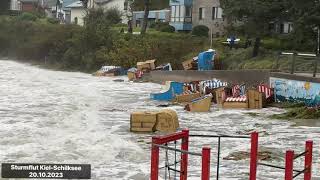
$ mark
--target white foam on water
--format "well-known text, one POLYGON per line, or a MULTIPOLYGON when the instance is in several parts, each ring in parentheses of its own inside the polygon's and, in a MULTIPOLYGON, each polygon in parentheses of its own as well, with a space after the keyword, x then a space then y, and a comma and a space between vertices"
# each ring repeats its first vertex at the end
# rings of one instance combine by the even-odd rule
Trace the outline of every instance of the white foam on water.
MULTIPOLYGON (((114 82, 112 81, 119 78, 97 77, 85 73, 53 71, 11 61, 0 61, 0 125, 0 162, 33 163, 88 163, 92 165, 92 179, 132 179, 143 180, 149 178, 150 164, 150 144, 145 144, 150 141, 151 134, 134 134, 129 132, 129 121, 130 113, 137 110, 156 110, 160 109, 157 105, 166 103, 150 101, 149 96, 150 92, 160 92, 161 85, 150 83, 114 82)), ((225 134, 236 135, 253 130, 262 132, 259 141, 261 147, 277 149, 282 153, 287 149, 294 149, 297 153, 304 151, 304 140, 313 139, 315 143, 315 157, 319 157, 319 153, 316 148, 320 141, 319 135, 320 131, 318 127, 296 126, 294 122, 267 119, 268 115, 284 112, 282 110, 274 108, 259 110, 220 110, 213 106, 211 113, 195 113, 185 112, 181 106, 172 106, 178 113, 181 127, 190 129, 192 134, 225 134), (260 116, 250 116, 247 112, 258 113, 260 116)), ((221 160, 220 179, 247 179, 249 170, 248 160, 238 161, 221 160)), ((216 171, 217 139, 190 138, 190 151, 201 152, 202 145, 208 145, 212 148, 211 171, 213 179, 216 171)), ((248 140, 237 140, 231 139, 222 141, 221 158, 240 150, 246 151, 250 148, 248 140)), ((258 166, 258 179, 283 179, 283 171, 258 166)), ((191 179, 199 179, 201 163, 199 157, 190 157, 189 175, 191 179)), ((320 177, 319 158, 315 159, 314 176, 320 177)), ((303 164, 303 158, 295 164, 297 169, 301 169, 303 164)), ((283 165, 283 159, 271 161, 276 164, 283 165)), ((164 165, 163 158, 159 164, 164 165)), ((120 79, 127 80, 126 76, 120 79)))

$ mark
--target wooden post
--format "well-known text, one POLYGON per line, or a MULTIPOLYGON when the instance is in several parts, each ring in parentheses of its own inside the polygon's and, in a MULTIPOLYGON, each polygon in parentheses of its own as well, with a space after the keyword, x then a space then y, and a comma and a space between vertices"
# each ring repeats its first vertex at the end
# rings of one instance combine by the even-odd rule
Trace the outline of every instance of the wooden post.
POLYGON ((294 74, 295 68, 295 62, 297 53, 295 52, 294 52, 291 57, 291 72, 289 73, 294 74))
POLYGON ((257 163, 258 151, 258 134, 257 132, 253 132, 252 134, 251 132, 251 142, 250 159, 250 169, 249 178, 250 176, 249 180, 256 180, 257 163))
POLYGON ((276 61, 275 70, 277 70, 278 72, 279 68, 279 63, 280 59, 281 55, 280 57, 281 53, 280 50, 278 53, 277 51, 276 57, 276 61))
POLYGON ((314 62, 314 66, 313 77, 316 77, 317 73, 318 59, 319 61, 320 56, 318 53, 317 55, 314 62))

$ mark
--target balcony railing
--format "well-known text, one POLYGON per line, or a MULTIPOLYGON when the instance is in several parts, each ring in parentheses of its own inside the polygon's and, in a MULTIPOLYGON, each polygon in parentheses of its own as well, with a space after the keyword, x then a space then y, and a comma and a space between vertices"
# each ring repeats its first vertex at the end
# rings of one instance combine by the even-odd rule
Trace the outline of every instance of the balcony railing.
POLYGON ((175 22, 186 23, 192 23, 192 17, 171 17, 171 22, 175 22))

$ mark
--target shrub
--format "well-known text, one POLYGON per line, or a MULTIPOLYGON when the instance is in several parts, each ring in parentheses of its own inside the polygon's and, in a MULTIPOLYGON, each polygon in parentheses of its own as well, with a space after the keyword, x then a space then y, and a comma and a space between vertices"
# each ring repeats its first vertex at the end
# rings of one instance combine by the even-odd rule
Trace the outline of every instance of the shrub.
POLYGON ((159 31, 164 32, 172 33, 175 32, 175 28, 173 26, 168 25, 160 27, 159 31))
MULTIPOLYGON (((174 68, 179 68, 186 55, 193 52, 197 53, 204 49, 205 43, 204 38, 193 37, 189 34, 169 33, 162 33, 157 31, 153 31, 143 36, 113 32, 111 28, 114 24, 110 22, 116 22, 109 19, 117 19, 116 16, 109 16, 102 11, 92 11, 86 18, 87 22, 84 26, 44 23, 43 20, 48 21, 47 19, 40 19, 36 21, 21 21, 14 18, 10 19, 0 18, 0 54, 6 56, 6 55, 25 60, 34 60, 42 64, 45 58, 47 59, 46 63, 50 66, 72 70, 78 70, 86 72, 91 72, 96 70, 103 64, 122 66, 128 68, 136 65, 136 62, 151 59, 157 59, 157 64, 162 64, 170 62, 174 68)), ((171 32, 175 29, 167 24, 162 30, 167 32, 171 32)))
POLYGON ((160 31, 161 28, 169 26, 169 23, 165 22, 154 22, 150 24, 149 28, 153 28, 158 31, 160 31))
POLYGON ((28 21, 36 21, 38 18, 36 15, 28 12, 25 12, 21 14, 18 18, 19 20, 28 21))
POLYGON ((199 26, 195 26, 192 30, 192 35, 206 37, 208 37, 209 29, 207 26, 201 25, 197 25, 199 26))
POLYGON ((59 24, 59 20, 54 18, 47 18, 47 22, 51 23, 52 24, 59 24))

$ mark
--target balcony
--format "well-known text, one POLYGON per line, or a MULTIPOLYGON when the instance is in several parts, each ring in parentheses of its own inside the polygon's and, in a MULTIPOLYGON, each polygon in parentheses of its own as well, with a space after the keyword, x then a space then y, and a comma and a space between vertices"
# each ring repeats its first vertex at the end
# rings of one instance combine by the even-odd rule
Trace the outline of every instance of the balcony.
POLYGON ((192 18, 190 17, 172 17, 170 22, 169 24, 174 27, 175 27, 176 32, 177 31, 191 31, 192 29, 192 18))

